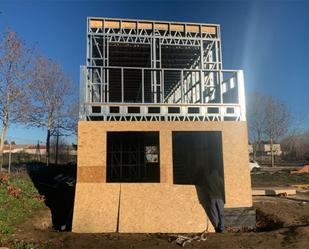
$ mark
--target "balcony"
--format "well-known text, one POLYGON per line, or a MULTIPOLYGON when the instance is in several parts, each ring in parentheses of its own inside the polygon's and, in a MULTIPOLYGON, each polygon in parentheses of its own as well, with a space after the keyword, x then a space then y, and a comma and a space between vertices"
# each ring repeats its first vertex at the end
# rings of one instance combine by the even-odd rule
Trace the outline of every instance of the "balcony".
POLYGON ((128 67, 91 67, 81 66, 81 90, 80 119, 119 121, 246 121, 243 72, 240 70, 236 71, 230 70, 219 70, 167 69, 132 68, 128 67), (89 80, 90 75, 98 75, 99 78, 103 75, 116 78, 109 85, 99 82, 96 80, 89 80), (151 75, 156 75, 159 79, 155 85, 150 82, 151 75), (218 84, 208 84, 215 79, 223 78, 218 84), (202 74, 202 84, 199 82, 202 74), (195 78, 195 81, 190 80, 195 78))

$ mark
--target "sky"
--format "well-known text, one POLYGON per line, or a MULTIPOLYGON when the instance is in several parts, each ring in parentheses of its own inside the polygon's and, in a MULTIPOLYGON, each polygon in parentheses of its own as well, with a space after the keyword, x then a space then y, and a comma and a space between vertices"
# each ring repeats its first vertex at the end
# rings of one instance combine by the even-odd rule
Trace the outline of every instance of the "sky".
MULTIPOLYGON (((216 23, 221 25, 223 64, 223 69, 243 69, 245 76, 245 85, 247 97, 253 90, 269 95, 286 102, 296 117, 300 118, 304 130, 309 130, 309 79, 308 75, 309 65, 309 0, 299 1, 295 0, 251 1, 206 1, 183 0, 175 1, 128 1, 92 1, 56 0, 52 1, 0 0, 0 32, 3 32, 8 26, 17 32, 20 38, 30 45, 36 45, 44 55, 53 59, 60 63, 68 75, 73 79, 76 89, 79 87, 79 66, 86 63, 86 16, 143 19, 208 23, 216 23)), ((45 141, 45 130, 36 128, 30 129, 20 125, 12 124, 8 131, 8 137, 20 143, 34 143, 38 140, 45 141)), ((71 137, 69 142, 74 142, 77 138, 71 137)))

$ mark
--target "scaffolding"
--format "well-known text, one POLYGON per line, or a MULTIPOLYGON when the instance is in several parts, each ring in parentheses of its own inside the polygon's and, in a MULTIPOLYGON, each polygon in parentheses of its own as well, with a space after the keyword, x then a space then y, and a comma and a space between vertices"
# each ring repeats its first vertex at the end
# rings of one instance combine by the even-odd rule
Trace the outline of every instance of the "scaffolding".
POLYGON ((87 66, 81 66, 80 120, 128 121, 246 121, 243 72, 239 70, 222 70, 222 58, 220 26, 215 24, 205 24, 125 19, 117 19, 89 17, 87 28, 87 66))

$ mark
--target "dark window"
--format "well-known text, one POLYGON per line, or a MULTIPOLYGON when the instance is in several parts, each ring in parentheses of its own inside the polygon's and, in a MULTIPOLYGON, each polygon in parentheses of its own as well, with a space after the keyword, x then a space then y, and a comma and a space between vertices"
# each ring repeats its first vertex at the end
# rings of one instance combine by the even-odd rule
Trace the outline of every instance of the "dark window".
POLYGON ((107 132, 107 182, 160 182, 160 166, 159 157, 160 153, 159 148, 159 132, 107 132))

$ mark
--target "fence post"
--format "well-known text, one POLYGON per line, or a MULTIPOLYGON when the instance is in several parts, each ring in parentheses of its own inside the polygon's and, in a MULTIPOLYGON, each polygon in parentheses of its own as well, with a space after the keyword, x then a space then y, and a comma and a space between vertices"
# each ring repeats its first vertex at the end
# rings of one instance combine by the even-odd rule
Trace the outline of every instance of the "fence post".
POLYGON ((8 172, 10 175, 11 171, 11 155, 12 143, 10 138, 9 143, 10 143, 9 148, 9 155, 8 168, 8 172))

